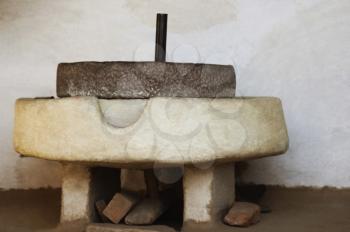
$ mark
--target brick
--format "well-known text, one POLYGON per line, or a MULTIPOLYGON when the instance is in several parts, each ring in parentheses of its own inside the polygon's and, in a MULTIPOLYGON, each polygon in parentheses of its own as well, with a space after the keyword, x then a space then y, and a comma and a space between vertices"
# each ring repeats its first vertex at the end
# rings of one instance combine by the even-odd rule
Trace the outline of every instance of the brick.
POLYGON ((258 223, 260 220, 260 207, 257 205, 253 203, 245 202, 235 202, 233 206, 225 217, 224 220, 225 223, 232 226, 237 226, 244 227, 252 225, 258 223))
POLYGON ((105 209, 103 210, 103 214, 111 221, 116 224, 118 224, 126 215, 130 210, 138 201, 138 197, 135 195, 127 193, 117 193, 109 203, 105 209))

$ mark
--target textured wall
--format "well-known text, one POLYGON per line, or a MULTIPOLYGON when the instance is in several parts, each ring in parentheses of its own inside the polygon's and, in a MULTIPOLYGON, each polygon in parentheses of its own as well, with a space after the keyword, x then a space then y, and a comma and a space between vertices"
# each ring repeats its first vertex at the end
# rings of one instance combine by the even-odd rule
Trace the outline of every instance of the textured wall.
POLYGON ((350 137, 350 95, 348 90, 350 86, 350 1, 346 0, 279 0, 230 0, 201 1, 197 0, 166 0, 160 1, 122 0, 118 1, 78 0, 47 1, 43 0, 0 0, 0 9, 0 188, 31 188, 60 185, 61 169, 59 164, 25 158, 21 160, 13 150, 12 142, 13 109, 15 98, 55 95, 55 74, 57 64, 62 61, 99 60, 153 60, 156 12, 168 12, 169 16, 168 60, 228 64, 234 64, 238 78, 237 88, 238 95, 271 95, 280 97, 284 105, 290 136, 290 150, 287 155, 250 162, 250 166, 244 176, 244 180, 267 184, 350 187, 350 145, 348 141, 350 137))

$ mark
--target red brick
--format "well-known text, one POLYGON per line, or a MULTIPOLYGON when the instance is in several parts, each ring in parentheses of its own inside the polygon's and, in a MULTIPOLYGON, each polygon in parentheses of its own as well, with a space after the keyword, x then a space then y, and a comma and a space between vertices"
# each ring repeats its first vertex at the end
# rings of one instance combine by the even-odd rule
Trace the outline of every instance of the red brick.
POLYGON ((103 214, 111 221, 116 224, 118 224, 138 201, 138 197, 135 196, 127 193, 117 193, 109 203, 105 209, 103 210, 103 214))
POLYGON ((244 227, 252 225, 258 223, 260 220, 260 207, 257 205, 252 203, 244 202, 235 202, 233 206, 225 217, 224 220, 225 223, 232 226, 239 226, 244 227))

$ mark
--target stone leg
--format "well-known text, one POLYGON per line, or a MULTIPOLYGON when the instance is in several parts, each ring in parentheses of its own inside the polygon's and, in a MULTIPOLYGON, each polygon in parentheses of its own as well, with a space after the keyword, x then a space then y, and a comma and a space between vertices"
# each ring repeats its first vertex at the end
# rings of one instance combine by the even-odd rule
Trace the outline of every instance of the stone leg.
POLYGON ((185 168, 183 184, 184 188, 184 225, 203 224, 214 224, 221 223, 223 217, 230 207, 233 205, 235 197, 235 186, 234 163, 222 165, 214 166, 208 169, 200 169, 193 167, 187 167, 185 168))
POLYGON ((86 222, 86 223, 91 222, 92 218, 93 206, 93 199, 91 199, 90 189, 91 175, 89 168, 83 166, 71 164, 66 164, 68 165, 64 165, 64 170, 62 186, 62 194, 61 217, 61 223, 65 224, 71 222, 75 221, 86 222))
POLYGON ((61 224, 68 224, 71 222, 76 222, 87 223, 95 221, 99 221, 99 217, 100 217, 95 209, 95 203, 98 201, 109 201, 116 192, 120 190, 120 172, 118 169, 110 168, 90 168, 85 166, 73 164, 67 164, 63 166, 62 196, 61 211, 61 224))

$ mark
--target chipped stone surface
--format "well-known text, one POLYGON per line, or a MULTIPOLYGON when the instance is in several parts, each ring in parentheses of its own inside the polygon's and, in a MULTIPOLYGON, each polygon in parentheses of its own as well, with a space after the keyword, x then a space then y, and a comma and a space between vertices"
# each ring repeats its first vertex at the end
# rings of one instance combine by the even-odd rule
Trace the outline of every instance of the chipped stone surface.
POLYGON ((154 223, 158 218, 160 216, 168 209, 169 204, 170 203, 165 200, 160 199, 162 198, 146 198, 134 207, 128 214, 125 219, 125 223, 129 225, 150 225, 154 223))
POLYGON ((261 210, 259 206, 253 203, 245 202, 235 202, 231 209, 230 210, 227 214, 224 219, 224 222, 229 225, 236 226, 246 227, 257 223, 260 221, 260 212, 261 210))
POLYGON ((233 204, 235 197, 235 188, 234 183, 235 177, 234 168, 234 164, 227 164, 223 165, 215 166, 207 169, 190 168, 190 167, 185 168, 183 183, 184 187, 184 223, 217 223, 222 212, 229 209, 229 207, 233 204))
POLYGON ((235 75, 233 67, 229 65, 222 65, 179 63, 147 62, 80 62, 76 63, 60 63, 57 70, 57 97, 82 96, 95 96, 101 98, 124 98, 128 99, 133 98, 149 98, 158 96, 167 97, 234 97, 235 93, 235 75))
POLYGON ((125 193, 117 193, 113 198, 108 204, 106 208, 104 209, 103 214, 111 221, 116 224, 118 224, 138 201, 139 200, 137 196, 135 195, 130 194, 123 192, 125 193))
POLYGON ((140 227, 123 225, 103 224, 99 224, 95 223, 87 226, 86 231, 87 232, 177 232, 173 228, 165 226, 155 225, 154 226, 140 227))
MULTIPOLYGON (((143 110, 138 113, 137 120, 127 127, 116 127, 108 123, 103 114, 105 104, 100 102, 108 102, 112 106, 114 101, 121 102, 126 105, 135 100, 99 100, 93 97, 74 97, 59 99, 21 99, 16 102, 16 111, 14 137, 14 143, 17 152, 24 155, 53 160, 66 161, 78 161, 92 164, 113 165, 120 167, 152 168, 154 163, 175 164, 194 164, 211 161, 226 162, 262 157, 284 153, 288 146, 288 137, 280 99, 271 97, 233 98, 219 98, 215 99, 197 98, 153 98, 146 100, 146 104, 142 103, 143 110)), ((112 114, 122 113, 116 108, 112 114)), ((124 115, 129 113, 123 110, 124 115)))

